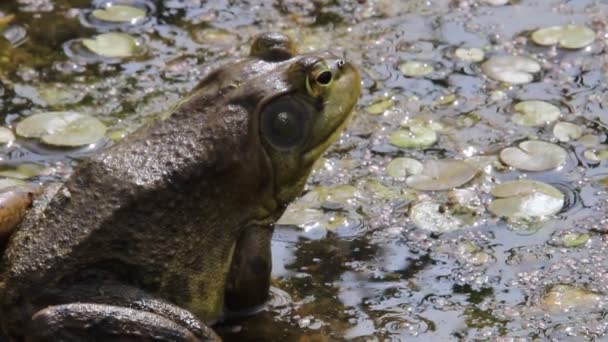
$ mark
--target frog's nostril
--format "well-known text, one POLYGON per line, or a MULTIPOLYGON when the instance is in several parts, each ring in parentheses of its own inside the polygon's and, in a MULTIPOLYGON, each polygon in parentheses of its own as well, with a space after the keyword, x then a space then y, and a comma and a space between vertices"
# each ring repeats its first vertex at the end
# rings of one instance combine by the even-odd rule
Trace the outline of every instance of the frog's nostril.
POLYGON ((337 65, 337 67, 341 69, 343 68, 345 64, 344 60, 338 60, 337 65))

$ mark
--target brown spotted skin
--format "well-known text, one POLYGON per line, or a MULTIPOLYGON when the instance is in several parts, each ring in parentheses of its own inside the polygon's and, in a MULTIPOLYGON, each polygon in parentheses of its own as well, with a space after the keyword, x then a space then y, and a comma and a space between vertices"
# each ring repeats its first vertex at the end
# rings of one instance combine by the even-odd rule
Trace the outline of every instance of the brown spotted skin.
MULTIPOLYGON (((0 325, 3 332, 15 340, 68 341, 91 340, 219 340, 206 325, 220 318, 225 302, 236 310, 262 304, 268 297, 270 270, 270 247, 271 225, 280 215, 287 204, 300 192, 314 160, 309 151, 328 144, 329 132, 318 133, 326 140, 312 141, 301 149, 307 153, 306 163, 287 165, 274 158, 282 153, 270 152, 260 133, 258 115, 263 105, 278 94, 306 93, 302 73, 313 56, 294 56, 292 41, 280 34, 268 34, 257 37, 250 58, 222 67, 208 75, 168 116, 136 131, 125 139, 80 165, 44 207, 30 211, 8 242, 0 266, 0 325), (255 294, 251 297, 246 294, 252 288, 255 294), (225 301, 226 292, 234 298, 225 301)), ((355 102, 338 107, 345 112, 332 116, 345 122, 355 102)), ((345 75, 359 83, 355 68, 350 68, 345 75)), ((360 84, 354 84, 352 90, 358 93, 360 84)))

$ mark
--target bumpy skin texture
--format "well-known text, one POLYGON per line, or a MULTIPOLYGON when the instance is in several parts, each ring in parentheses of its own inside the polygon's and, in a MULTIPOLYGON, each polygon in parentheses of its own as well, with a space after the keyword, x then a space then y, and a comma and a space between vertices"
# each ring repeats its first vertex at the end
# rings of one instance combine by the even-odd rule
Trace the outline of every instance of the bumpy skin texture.
POLYGON ((305 97, 308 68, 314 56, 293 56, 293 42, 281 34, 265 34, 256 39, 251 58, 221 68, 207 76, 175 109, 169 117, 140 129, 122 141, 80 165, 44 208, 33 208, 9 240, 0 267, 0 322, 3 331, 14 339, 49 340, 218 340, 217 336, 205 324, 219 319, 225 302, 229 308, 238 310, 261 304, 267 299, 270 275, 270 250, 271 224, 279 217, 287 203, 300 193, 313 162, 341 129, 358 96, 359 79, 355 69, 330 59, 336 75, 344 74, 339 89, 357 93, 355 99, 340 105, 326 116, 324 98, 310 99, 316 119, 328 122, 327 132, 316 132, 301 146, 285 151, 275 151, 260 133, 259 113, 273 98, 287 94, 305 97))

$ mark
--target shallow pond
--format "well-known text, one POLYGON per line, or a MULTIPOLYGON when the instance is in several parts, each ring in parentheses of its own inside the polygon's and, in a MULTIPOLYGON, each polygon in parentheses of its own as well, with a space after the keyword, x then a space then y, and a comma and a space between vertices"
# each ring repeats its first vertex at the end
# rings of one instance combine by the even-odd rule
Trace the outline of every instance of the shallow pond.
POLYGON ((349 339, 365 341, 436 340, 601 340, 608 332, 607 310, 608 280, 608 149, 606 130, 608 123, 608 54, 608 2, 597 0, 442 0, 258 1, 150 0, 13 0, 0 2, 0 107, 5 126, 13 129, 25 116, 52 111, 66 111, 97 118, 105 138, 91 145, 79 135, 67 141, 85 141, 85 147, 65 149, 40 143, 37 138, 11 140, 12 132, 0 131, 0 138, 10 142, 1 148, 2 177, 40 181, 64 176, 77 161, 159 115, 196 84, 212 66, 246 55, 250 39, 259 32, 274 30, 291 34, 302 52, 331 48, 359 66, 363 77, 363 96, 346 132, 317 165, 303 197, 290 206, 278 224, 273 243, 273 297, 266 310, 252 317, 227 320, 217 327, 226 341, 323 341, 349 339), (109 10, 108 4, 128 6, 123 11, 109 10))

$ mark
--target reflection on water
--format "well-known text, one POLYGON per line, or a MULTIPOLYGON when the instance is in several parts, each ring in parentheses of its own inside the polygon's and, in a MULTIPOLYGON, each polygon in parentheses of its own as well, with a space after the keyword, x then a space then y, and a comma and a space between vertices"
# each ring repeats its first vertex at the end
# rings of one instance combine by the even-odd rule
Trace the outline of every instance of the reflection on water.
MULTIPOLYGON (((278 30, 294 36, 301 51, 331 48, 360 67, 365 91, 349 128, 315 169, 307 188, 311 191, 294 205, 290 216, 276 230, 273 246, 273 287, 268 308, 251 317, 230 317, 217 327, 226 341, 323 341, 349 339, 365 341, 440 340, 593 339, 608 334, 608 323, 604 319, 608 289, 608 190, 606 130, 608 122, 607 60, 606 56, 608 5, 605 1, 517 0, 498 7, 481 0, 262 1, 26 0, 0 3, 1 13, 16 15, 0 39, 0 108, 7 124, 32 113, 53 110, 74 110, 95 115, 110 126, 113 136, 122 136, 167 109, 215 64, 246 55, 250 38, 261 31, 278 30), (551 184, 564 194, 565 205, 557 215, 513 223, 493 217, 486 209, 493 186, 516 179, 532 179, 551 184), (461 159, 479 166, 476 178, 461 186, 466 192, 418 192, 406 186, 405 179, 387 176, 386 165, 396 157, 408 157, 423 161, 434 159, 461 159), (503 148, 534 139, 555 143, 568 151, 567 161, 555 170, 526 173, 506 166, 495 157, 503 148), (482 73, 481 62, 457 58, 457 48, 478 48, 486 57, 512 55, 535 59, 542 67, 529 84, 515 85, 494 81, 482 73), (126 60, 87 59, 69 43, 98 34, 117 31, 129 33, 145 45, 145 53, 126 60), (581 127, 581 138, 560 142, 553 133, 554 121, 533 128, 513 122, 514 104, 526 100, 544 100, 560 108, 558 120, 581 127), (527 37, 537 28, 570 23, 585 25, 596 32, 596 42, 577 51, 536 45, 527 37), (439 210, 464 210, 469 216, 461 230, 440 234, 419 229, 408 215, 413 204, 426 201, 440 202, 439 210), (391 132, 411 126, 414 121, 436 130, 437 142, 425 149, 403 149, 389 144, 391 132), (105 22, 92 17, 92 11, 113 4, 133 5, 146 11, 145 18, 125 23, 105 22), (63 102, 43 98, 45 84, 69 84, 78 94, 63 102), (547 301, 580 298, 581 294, 591 293, 595 302, 572 309, 547 301), (433 68, 424 74, 403 73, 404 63, 418 61, 433 68), (390 99, 379 113, 366 109, 369 105, 390 99), (471 194, 455 207, 455 195, 471 194)), ((55 166, 70 163, 70 159, 96 152, 94 147, 78 151, 51 150, 32 142, 20 141, 0 152, 13 165, 32 160, 55 166)))

